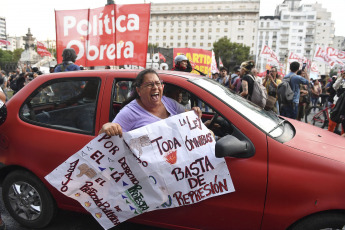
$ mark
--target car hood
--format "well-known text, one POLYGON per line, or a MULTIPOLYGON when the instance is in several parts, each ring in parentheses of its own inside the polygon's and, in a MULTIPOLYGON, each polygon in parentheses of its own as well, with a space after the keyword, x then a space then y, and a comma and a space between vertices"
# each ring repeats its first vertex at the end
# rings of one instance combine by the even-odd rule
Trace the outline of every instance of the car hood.
POLYGON ((294 137, 289 141, 284 144, 293 148, 323 157, 345 163, 345 138, 340 136, 325 129, 322 129, 309 124, 289 119, 289 122, 295 127, 296 133, 294 137))

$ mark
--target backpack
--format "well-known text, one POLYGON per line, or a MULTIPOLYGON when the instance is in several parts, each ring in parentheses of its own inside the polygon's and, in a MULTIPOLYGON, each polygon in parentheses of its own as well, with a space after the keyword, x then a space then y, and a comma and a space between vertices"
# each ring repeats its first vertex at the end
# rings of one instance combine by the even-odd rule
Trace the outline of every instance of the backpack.
POLYGON ((254 81, 253 86, 253 90, 252 94, 250 98, 251 101, 262 108, 264 108, 266 104, 267 98, 267 91, 265 87, 258 82, 257 82, 253 76, 249 75, 253 80, 254 81))
POLYGON ((345 93, 344 93, 342 94, 341 94, 337 101, 335 106, 331 109, 330 114, 330 118, 333 122, 340 123, 345 119, 345 93))
POLYGON ((291 87, 290 82, 292 76, 295 76, 295 74, 293 75, 288 77, 284 77, 281 83, 281 84, 278 85, 277 93, 278 97, 278 100, 280 104, 288 104, 286 105, 292 104, 292 100, 293 100, 294 93, 291 87))
POLYGON ((13 78, 10 83, 10 88, 14 91, 18 91, 17 78, 13 78))
POLYGON ((64 70, 68 68, 69 65, 70 67, 71 63, 68 63, 65 67, 63 63, 62 63, 60 64, 59 64, 61 71, 62 72, 66 71, 64 70))

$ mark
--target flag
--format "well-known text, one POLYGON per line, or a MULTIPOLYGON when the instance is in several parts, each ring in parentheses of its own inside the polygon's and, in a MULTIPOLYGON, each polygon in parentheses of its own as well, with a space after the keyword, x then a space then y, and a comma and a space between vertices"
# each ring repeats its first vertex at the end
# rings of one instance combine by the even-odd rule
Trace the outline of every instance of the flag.
MULTIPOLYGON (((215 54, 213 50, 212 52, 212 58, 211 67, 211 71, 212 73, 216 73, 219 72, 217 66, 216 59, 215 58, 215 54)), ((219 59, 220 61, 220 58, 219 59)))
POLYGON ((164 61, 165 63, 166 61, 166 57, 165 59, 164 55, 159 52, 158 51, 159 59, 164 61))
POLYGON ((219 56, 219 66, 222 67, 223 67, 223 64, 221 58, 219 56))
POLYGON ((9 41, 5 40, 0 40, 0 45, 10 45, 11 43, 9 41))
POLYGON ((49 57, 53 56, 51 54, 47 49, 43 43, 37 41, 37 52, 41 57, 46 56, 51 56, 49 57))
POLYGON ((270 62, 273 62, 277 64, 279 64, 279 60, 278 56, 271 48, 266 45, 265 45, 262 50, 260 54, 260 56, 272 59, 274 60, 270 62))
POLYGON ((345 64, 341 61, 342 60, 333 56, 332 58, 329 54, 328 54, 326 50, 325 50, 321 47, 317 45, 315 51, 313 60, 322 62, 327 64, 331 66, 332 69, 335 65, 345 66, 343 65, 345 64))

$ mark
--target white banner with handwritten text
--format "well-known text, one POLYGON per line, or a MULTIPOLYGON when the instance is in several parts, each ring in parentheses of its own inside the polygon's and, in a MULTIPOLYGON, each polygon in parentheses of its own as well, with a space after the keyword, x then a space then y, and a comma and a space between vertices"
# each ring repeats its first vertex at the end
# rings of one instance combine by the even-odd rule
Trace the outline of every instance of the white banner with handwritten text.
POLYGON ((171 117, 124 134, 122 139, 116 136, 110 137, 103 134, 98 136, 44 178, 63 194, 76 200, 106 229, 113 227, 126 220, 142 213, 159 209, 172 208, 195 203, 216 196, 230 193, 235 191, 225 159, 215 157, 215 141, 214 137, 193 111, 171 117))

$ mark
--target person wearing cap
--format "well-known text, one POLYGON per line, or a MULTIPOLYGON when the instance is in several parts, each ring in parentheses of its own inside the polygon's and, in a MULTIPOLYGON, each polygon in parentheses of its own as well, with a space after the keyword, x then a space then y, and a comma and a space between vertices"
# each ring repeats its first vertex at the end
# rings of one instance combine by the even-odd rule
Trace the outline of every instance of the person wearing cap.
POLYGON ((54 71, 55 72, 74 71, 80 70, 80 68, 78 65, 74 64, 76 60, 77 56, 75 50, 71 48, 68 48, 64 49, 62 54, 63 60, 63 62, 62 63, 57 65, 54 71))
POLYGON ((219 83, 223 85, 228 87, 229 85, 229 79, 228 74, 227 76, 228 71, 226 67, 222 66, 220 69, 220 75, 217 80, 219 83))

